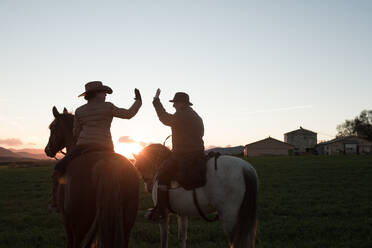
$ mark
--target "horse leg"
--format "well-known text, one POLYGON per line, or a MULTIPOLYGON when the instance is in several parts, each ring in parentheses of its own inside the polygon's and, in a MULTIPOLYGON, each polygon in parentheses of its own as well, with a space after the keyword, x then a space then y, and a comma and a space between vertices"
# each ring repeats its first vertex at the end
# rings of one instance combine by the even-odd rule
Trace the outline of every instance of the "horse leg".
MULTIPOLYGON (((82 244, 86 234, 89 230, 89 226, 85 227, 78 225, 74 227, 73 233, 74 237, 73 242, 73 248, 81 248, 82 246, 82 244)), ((92 246, 92 242, 91 244, 87 247, 91 247, 92 246)), ((77 219, 76 217, 75 220, 77 219)))
POLYGON ((234 217, 230 216, 227 216, 223 218, 223 225, 224 231, 227 236, 229 240, 229 244, 231 245, 233 241, 235 226, 237 221, 234 217))
POLYGON ((168 236, 169 218, 169 214, 166 214, 166 216, 164 220, 159 223, 160 230, 161 242, 161 248, 168 248, 168 236))
POLYGON ((66 237, 66 243, 65 247, 68 248, 73 248, 73 234, 71 224, 65 210, 65 185, 61 184, 60 183, 57 189, 57 200, 59 209, 62 215, 64 226, 66 237))
POLYGON ((186 216, 177 216, 178 220, 178 237, 180 244, 180 248, 186 248, 187 235, 187 231, 188 219, 186 216))
POLYGON ((131 230, 135 222, 138 209, 138 205, 139 201, 138 196, 139 188, 138 190, 138 187, 132 189, 124 199, 132 199, 124 204, 124 215, 123 213, 124 218, 123 222, 124 232, 124 248, 128 248, 129 247, 129 243, 131 230))
POLYGON ((65 247, 68 248, 73 248, 73 234, 71 225, 67 219, 65 215, 63 216, 65 232, 66 236, 66 243, 65 247))
MULTIPOLYGON (((73 227, 72 231, 73 235, 73 248, 82 248, 82 245, 87 233, 88 233, 94 220, 95 213, 95 209, 87 209, 89 208, 83 205, 82 204, 82 208, 86 211, 82 212, 76 212, 69 217, 73 223, 73 227)), ((91 247, 94 243, 95 239, 87 247, 83 247, 86 248, 91 247)))
POLYGON ((230 246, 231 245, 232 245, 234 237, 236 225, 238 221, 239 212, 240 208, 240 203, 239 205, 234 203, 233 201, 229 201, 229 203, 224 204, 222 208, 218 211, 219 216, 223 224, 223 227, 224 231, 228 238, 230 246))

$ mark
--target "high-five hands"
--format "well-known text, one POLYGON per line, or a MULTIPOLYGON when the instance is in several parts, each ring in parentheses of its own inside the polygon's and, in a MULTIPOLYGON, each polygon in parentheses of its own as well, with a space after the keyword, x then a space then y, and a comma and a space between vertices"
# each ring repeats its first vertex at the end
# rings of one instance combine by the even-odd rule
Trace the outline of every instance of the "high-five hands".
POLYGON ((161 92, 162 91, 158 88, 154 97, 154 100, 159 99, 159 96, 161 92))
POLYGON ((133 99, 138 100, 142 101, 141 95, 138 89, 136 87, 134 91, 135 93, 135 98, 133 99))

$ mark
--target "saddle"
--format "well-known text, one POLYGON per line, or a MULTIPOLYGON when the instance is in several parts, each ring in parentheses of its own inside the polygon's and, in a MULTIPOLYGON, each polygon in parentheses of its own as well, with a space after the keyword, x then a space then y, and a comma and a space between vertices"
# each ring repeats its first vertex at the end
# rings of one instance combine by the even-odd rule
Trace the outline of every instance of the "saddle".
POLYGON ((179 161, 178 166, 178 171, 175 179, 181 186, 187 190, 192 190, 196 188, 203 187, 206 183, 206 176, 207 168, 206 166, 209 159, 215 157, 215 162, 220 155, 219 153, 209 152, 208 155, 200 154, 195 155, 179 161))

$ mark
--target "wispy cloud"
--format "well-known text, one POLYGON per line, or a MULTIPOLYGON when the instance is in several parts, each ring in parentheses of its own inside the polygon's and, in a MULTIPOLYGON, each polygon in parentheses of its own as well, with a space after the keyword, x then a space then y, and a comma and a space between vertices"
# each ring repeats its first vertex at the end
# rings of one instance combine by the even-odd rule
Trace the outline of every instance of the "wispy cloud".
POLYGON ((118 142, 121 143, 130 143, 128 144, 132 143, 135 143, 135 141, 129 136, 120 136, 118 142))
POLYGON ((14 146, 19 146, 23 145, 23 143, 20 139, 16 138, 12 138, 8 139, 0 139, 0 143, 1 145, 14 146))
POLYGON ((15 121, 11 121, 8 123, 19 129, 20 130, 24 130, 24 128, 19 122, 15 121))
POLYGON ((21 121, 23 124, 24 118, 21 117, 9 118, 3 116, 0 118, 0 122, 3 124, 7 125, 12 126, 20 130, 24 130, 24 128, 22 124, 21 126, 21 121))
POLYGON ((264 113, 280 112, 296 110, 304 109, 308 109, 314 107, 311 105, 303 105, 299 106, 295 106, 279 108, 265 109, 259 110, 248 112, 245 113, 248 114, 252 114, 250 115, 264 113))
POLYGON ((132 138, 129 136, 121 136, 120 138, 119 136, 118 143, 130 144, 137 143, 141 146, 144 147, 149 144, 145 143, 147 142, 141 141, 137 141, 132 138))

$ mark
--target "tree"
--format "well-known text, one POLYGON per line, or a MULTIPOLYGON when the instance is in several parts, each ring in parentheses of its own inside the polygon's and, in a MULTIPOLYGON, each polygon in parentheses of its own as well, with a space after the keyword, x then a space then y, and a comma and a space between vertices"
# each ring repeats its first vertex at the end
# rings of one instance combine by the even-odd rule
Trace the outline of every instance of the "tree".
POLYGON ((337 130, 338 132, 337 137, 344 137, 346 136, 355 135, 372 141, 372 110, 363 110, 360 114, 360 115, 351 120, 345 120, 345 122, 337 126, 337 130))

